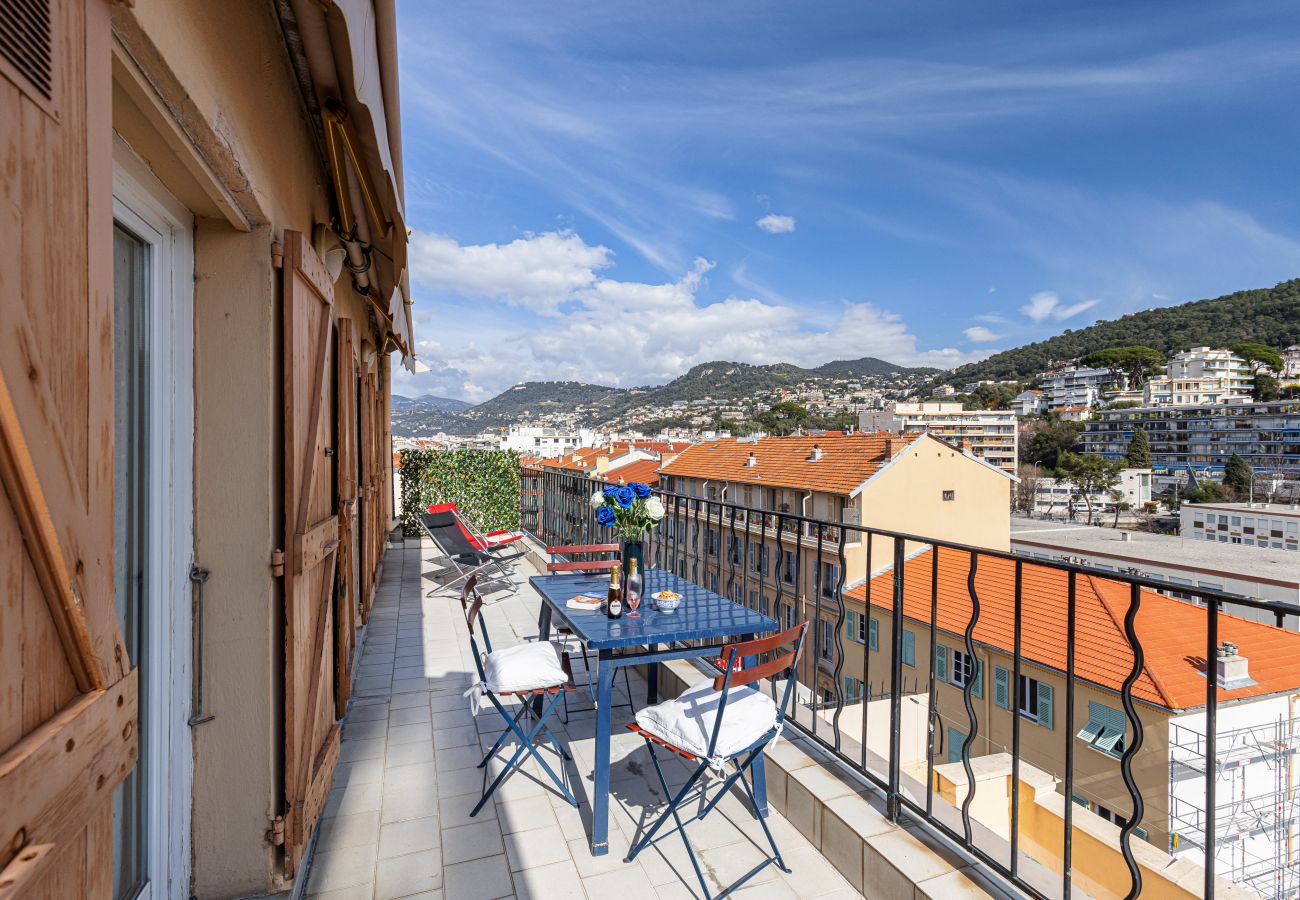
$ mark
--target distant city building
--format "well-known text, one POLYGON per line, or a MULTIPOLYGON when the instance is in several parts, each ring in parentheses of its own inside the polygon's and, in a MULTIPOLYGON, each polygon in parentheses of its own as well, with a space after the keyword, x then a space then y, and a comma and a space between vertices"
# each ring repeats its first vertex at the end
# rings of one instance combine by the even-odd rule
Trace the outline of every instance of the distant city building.
POLYGON ((1110 370, 1077 367, 1072 366, 1044 375, 1042 388, 1049 409, 1055 411, 1065 408, 1091 407, 1096 405, 1103 391, 1115 385, 1115 377, 1110 370))
POLYGON ((1264 549, 1300 551, 1300 506, 1294 505, 1254 503, 1184 503, 1180 510, 1180 536, 1188 539, 1264 549))
POLYGON ((1135 430, 1142 427, 1150 441, 1157 492, 1198 477, 1219 480, 1230 457, 1235 453, 1260 472, 1300 473, 1300 400, 1261 403, 1239 402, 1188 407, 1145 407, 1100 411, 1086 425, 1081 437, 1082 451, 1114 459, 1123 457, 1135 430))
POLYGON ((1300 379, 1300 344, 1288 346, 1282 353, 1283 361, 1284 365, 1281 373, 1282 378, 1289 380, 1300 379))
POLYGON ((1027 390, 1018 394, 1011 402, 1011 409, 1018 418, 1033 415, 1038 415, 1047 411, 1047 402, 1042 390, 1027 390))
POLYGON ((520 453, 544 457, 558 456, 582 446, 596 443, 596 436, 594 432, 584 429, 569 431, 544 426, 512 425, 505 436, 500 439, 500 449, 510 449, 520 453))
POLYGON ((1152 499, 1151 469, 1122 469, 1120 482, 1114 491, 1092 491, 1085 500, 1077 485, 1068 479, 1042 478, 1034 484, 1034 515, 1039 516, 1071 519, 1085 517, 1090 502, 1094 518, 1112 517, 1118 504, 1125 504, 1130 511, 1136 511, 1152 499))
POLYGON ((1197 347, 1175 354, 1167 363, 1167 376, 1172 379, 1217 379, 1224 382, 1225 388, 1239 395, 1249 395, 1253 387, 1254 377, 1247 362, 1228 349, 1214 349, 1207 347, 1197 347))
POLYGON ((1142 402, 1146 406, 1201 406, 1228 402, 1232 400, 1250 398, 1249 390, 1243 393, 1226 379, 1214 378, 1181 378, 1161 377, 1148 380, 1144 386, 1142 402))
POLYGON ((1016 472, 1018 437, 1016 414, 1008 410, 964 410, 961 402, 900 402, 886 408, 860 413, 860 429, 865 432, 888 431, 899 433, 927 432, 969 452, 973 455, 1012 474, 1016 472))

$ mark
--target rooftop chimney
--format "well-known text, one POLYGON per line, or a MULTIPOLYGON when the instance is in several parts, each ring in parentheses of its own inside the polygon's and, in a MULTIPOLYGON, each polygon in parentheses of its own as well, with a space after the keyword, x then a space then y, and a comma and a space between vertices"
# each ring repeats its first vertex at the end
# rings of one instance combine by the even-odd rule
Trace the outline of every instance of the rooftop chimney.
POLYGON ((1247 658, 1239 654, 1237 644, 1225 641, 1218 647, 1215 663, 1215 672, 1216 682, 1219 687, 1228 690, 1240 688, 1252 685, 1257 683, 1249 677, 1247 658))
POLYGON ((750 468, 756 466, 757 462, 756 455, 751 451, 748 456, 744 464, 746 468, 750 468))
POLYGON ((1120 538, 1121 542, 1126 542, 1131 541, 1132 537, 1131 532, 1125 530, 1120 532, 1120 538))
POLYGON ((815 462, 821 459, 824 455, 823 451, 821 450, 820 445, 815 443, 807 460, 811 462, 815 462))

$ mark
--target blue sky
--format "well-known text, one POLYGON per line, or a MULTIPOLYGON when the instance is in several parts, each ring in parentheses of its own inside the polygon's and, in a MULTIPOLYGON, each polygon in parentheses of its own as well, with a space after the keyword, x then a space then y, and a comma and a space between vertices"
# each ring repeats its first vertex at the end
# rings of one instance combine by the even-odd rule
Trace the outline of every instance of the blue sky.
POLYGON ((394 390, 482 400, 523 379, 573 379, 628 386, 666 381, 698 362, 716 359, 811 364, 866 355, 947 367, 1126 312, 1272 284, 1300 274, 1300 11, 1293 2, 1032 4, 939 2, 510 3, 398 0, 405 184, 419 356, 433 371, 399 377, 394 390))

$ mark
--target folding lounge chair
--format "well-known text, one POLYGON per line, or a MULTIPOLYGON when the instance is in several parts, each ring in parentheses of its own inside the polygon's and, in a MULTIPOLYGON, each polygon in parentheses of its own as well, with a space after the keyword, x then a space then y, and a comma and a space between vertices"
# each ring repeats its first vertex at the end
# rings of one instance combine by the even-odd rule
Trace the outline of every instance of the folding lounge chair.
POLYGON ((794 667, 801 652, 807 621, 774 635, 725 647, 722 656, 726 668, 711 683, 705 682, 690 688, 677 698, 639 711, 629 729, 639 733, 645 740, 665 797, 669 797, 668 807, 631 848, 625 861, 629 862, 654 841, 655 835, 669 818, 674 819, 707 900, 720 900, 734 892, 770 863, 789 873, 765 819, 757 817, 773 853, 716 897, 712 897, 678 810, 707 769, 713 768, 721 774, 729 763, 736 768, 691 822, 705 818, 739 779, 753 809, 758 809, 749 775, 753 764, 780 733, 793 693, 794 678, 789 676, 779 705, 750 684, 794 667), (697 765, 685 784, 675 793, 668 787, 655 748, 662 747, 697 765), (776 654, 768 662, 758 663, 761 654, 790 646, 794 648, 776 654))
POLYGON ((470 813, 471 817, 476 815, 509 775, 530 757, 534 758, 570 805, 577 807, 578 803, 568 785, 565 763, 573 758, 545 724, 563 697, 576 689, 568 656, 558 644, 550 641, 526 643, 499 650, 493 649, 486 623, 481 615, 483 600, 470 581, 462 595, 462 603, 468 602, 466 621, 482 694, 502 717, 506 727, 477 766, 484 769, 512 734, 520 741, 515 753, 491 783, 486 785, 481 797, 470 813), (557 775, 538 750, 539 738, 552 744, 560 758, 561 775, 557 775), (536 700, 543 704, 529 731, 525 732, 520 722, 536 700), (520 701, 519 710, 512 715, 501 702, 501 697, 517 697, 520 701), (475 636, 476 620, 483 640, 482 651, 475 636))
MULTIPOLYGON (((621 546, 615 543, 601 544, 547 546, 548 559, 547 573, 607 573, 611 567, 621 565, 621 546), (601 558, 580 560, 574 556, 594 556, 601 558)), ((621 667, 628 698, 628 703, 613 704, 612 708, 633 707, 628 667, 621 667)), ((594 700, 589 653, 584 646, 580 650, 587 675, 589 692, 594 700)), ((571 630, 562 625, 557 625, 556 630, 566 641, 573 637, 571 630)), ((568 703, 566 698, 562 720, 567 725, 569 716, 568 703)))
POLYGON ((442 555, 447 558, 457 573, 457 577, 441 587, 449 587, 472 575, 481 573, 492 581, 506 583, 509 592, 514 593, 518 588, 511 580, 511 571, 505 562, 490 552, 479 549, 471 543, 451 512, 423 513, 419 518, 422 527, 442 555))
POLYGON ((485 533, 478 529, 453 503, 429 505, 427 511, 434 514, 449 512, 453 515, 468 539, 477 549, 491 553, 522 540, 524 532, 501 530, 485 533))

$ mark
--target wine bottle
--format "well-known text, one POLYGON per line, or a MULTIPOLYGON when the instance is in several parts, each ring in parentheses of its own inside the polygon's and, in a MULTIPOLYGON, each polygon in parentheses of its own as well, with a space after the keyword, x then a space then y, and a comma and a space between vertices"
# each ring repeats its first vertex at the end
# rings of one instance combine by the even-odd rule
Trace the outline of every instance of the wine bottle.
POLYGON ((607 596, 606 613, 609 618, 620 618, 622 614, 622 603, 621 590, 619 582, 619 574, 620 570, 618 566, 613 566, 610 571, 610 583, 607 596))

